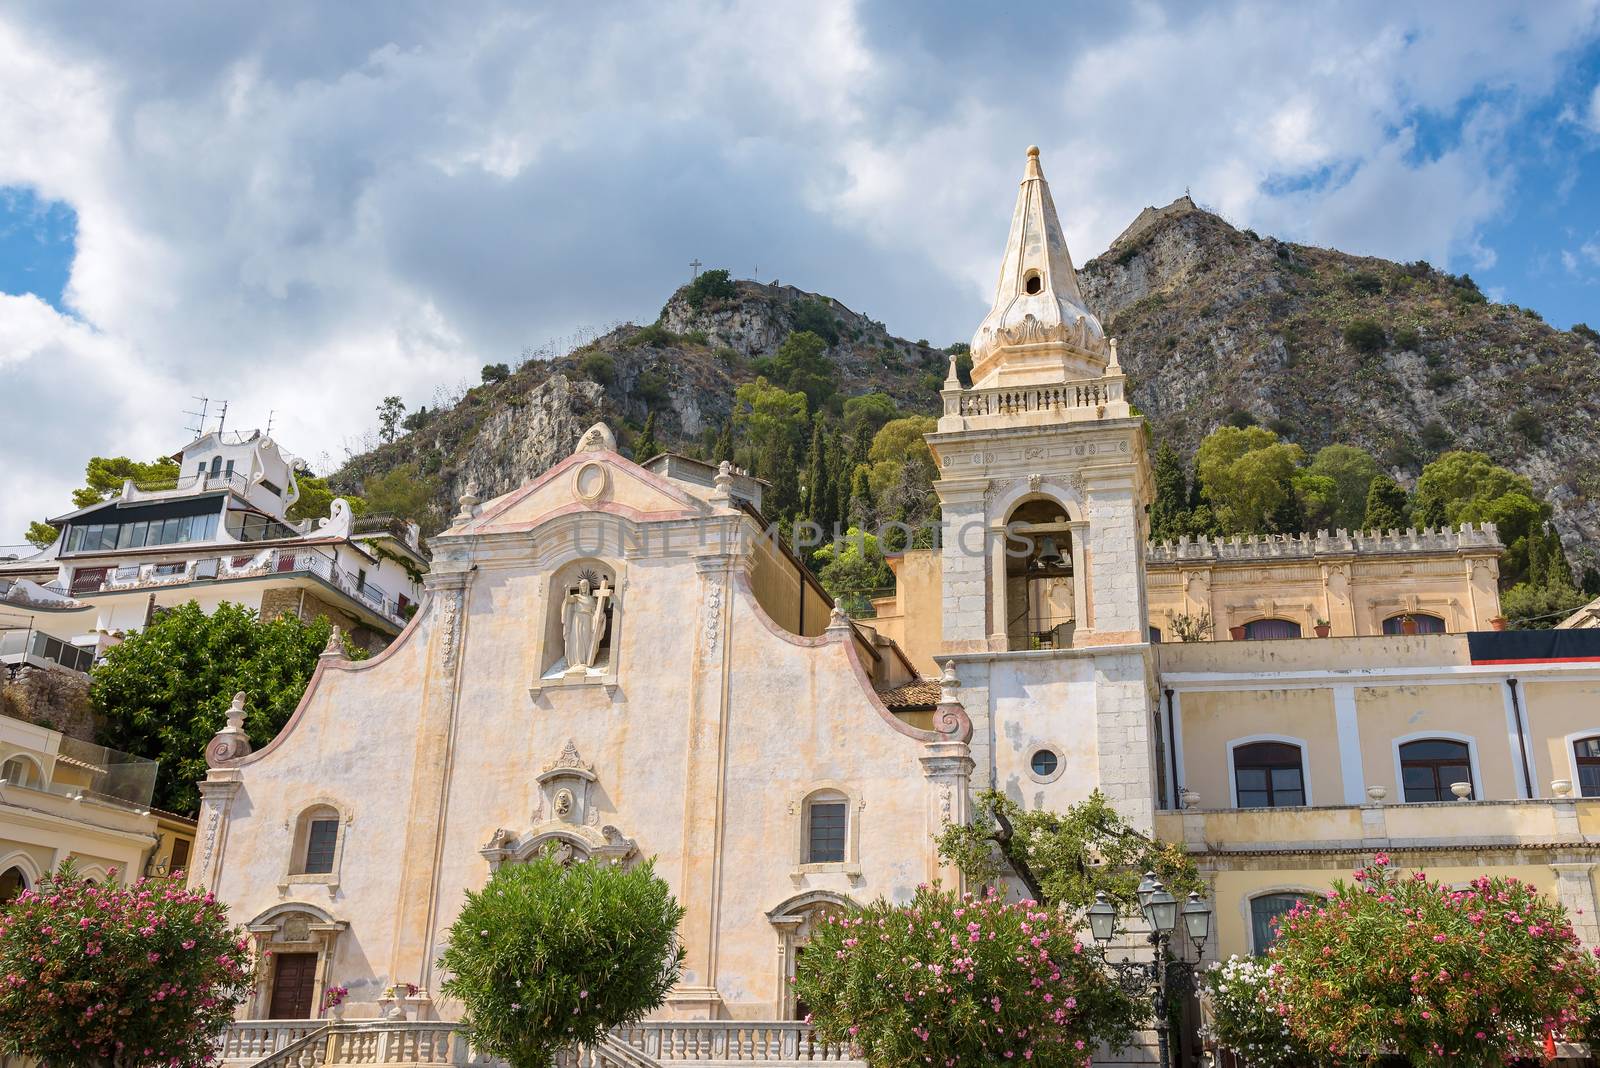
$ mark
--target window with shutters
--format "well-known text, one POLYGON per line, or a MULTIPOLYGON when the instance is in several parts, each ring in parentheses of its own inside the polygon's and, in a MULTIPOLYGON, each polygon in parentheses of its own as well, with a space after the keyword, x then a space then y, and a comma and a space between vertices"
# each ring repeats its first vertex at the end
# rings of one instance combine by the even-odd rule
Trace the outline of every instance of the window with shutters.
POLYGON ((1440 802, 1457 800, 1451 788, 1454 783, 1466 783, 1469 789, 1466 799, 1476 799, 1476 785, 1472 773, 1470 748, 1466 742, 1443 738, 1412 741, 1398 747, 1405 802, 1440 802))
POLYGON ((841 872, 853 879, 860 876, 859 845, 861 810, 856 795, 844 786, 829 783, 813 788, 797 805, 796 838, 794 855, 795 873, 841 872))
POLYGON ((297 819, 287 874, 284 883, 317 883, 337 887, 349 818, 330 802, 319 801, 303 811, 297 819))
POLYGON ((1600 735, 1577 740, 1574 744, 1574 756, 1577 769, 1577 786, 1582 797, 1600 797, 1600 735))
POLYGON ((1288 807, 1307 805, 1303 751, 1300 746, 1286 742, 1262 741, 1237 746, 1232 750, 1237 806, 1243 808, 1288 807))

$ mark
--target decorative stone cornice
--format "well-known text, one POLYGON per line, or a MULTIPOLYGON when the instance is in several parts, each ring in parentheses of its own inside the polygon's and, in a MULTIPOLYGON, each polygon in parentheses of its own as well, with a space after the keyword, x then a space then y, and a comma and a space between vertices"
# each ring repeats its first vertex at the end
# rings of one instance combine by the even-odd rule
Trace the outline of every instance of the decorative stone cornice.
POLYGON ((1462 524, 1459 529, 1433 528, 1380 531, 1319 531, 1314 534, 1184 538, 1147 544, 1147 559, 1149 565, 1238 561, 1311 560, 1326 556, 1467 553, 1478 555, 1498 555, 1505 550, 1493 523, 1462 524))

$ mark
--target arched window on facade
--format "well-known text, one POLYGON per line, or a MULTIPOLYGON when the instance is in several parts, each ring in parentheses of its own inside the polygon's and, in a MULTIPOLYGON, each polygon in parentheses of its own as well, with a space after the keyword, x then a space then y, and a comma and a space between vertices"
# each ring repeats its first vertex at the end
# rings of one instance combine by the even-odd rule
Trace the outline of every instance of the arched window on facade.
POLYGON ((4 906, 13 900, 29 887, 26 877, 20 868, 13 866, 0 873, 0 906, 4 906))
POLYGON ((849 828, 849 801, 843 794, 836 791, 819 791, 807 799, 805 815, 805 864, 843 863, 847 855, 849 828))
POLYGON ((1399 753, 1405 802, 1455 801, 1451 785, 1462 781, 1472 787, 1467 799, 1476 799, 1476 786, 1472 774, 1469 746, 1464 742, 1451 739, 1424 739, 1400 745, 1399 753))
POLYGON ((1022 502, 1007 519, 1006 560, 1005 632, 1010 650, 1064 648, 1070 647, 1077 620, 1071 527, 1064 507, 1053 500, 1037 499, 1022 502))
POLYGON ((1232 750, 1237 804, 1242 808, 1285 807, 1306 805, 1305 776, 1302 751, 1299 746, 1285 742, 1263 741, 1238 746, 1232 750))
POLYGON ((27 756, 17 755, 6 760, 0 767, 0 775, 7 783, 37 789, 43 786, 43 777, 39 765, 27 756))
POLYGON ((1402 613, 1385 619, 1382 624, 1382 630, 1385 635, 1399 635, 1405 633, 1405 620, 1409 617, 1415 624, 1414 634, 1438 634, 1446 632, 1445 621, 1439 616, 1427 613, 1402 613))
POLYGON ((1578 780, 1577 784, 1581 797, 1600 797, 1600 735, 1577 740, 1574 744, 1574 755, 1577 768, 1578 780))
POLYGON ((1268 618, 1251 621, 1244 625, 1246 640, 1265 640, 1298 638, 1302 636, 1301 625, 1293 620, 1277 618, 1268 618))
POLYGON ((297 824, 291 870, 292 875, 329 875, 335 871, 339 852, 341 820, 339 812, 331 805, 316 805, 302 813, 297 824))
POLYGON ((1292 911, 1297 904, 1306 899, 1310 895, 1291 892, 1262 894, 1250 900, 1252 952, 1257 955, 1265 954, 1278 937, 1278 923, 1281 917, 1292 911))

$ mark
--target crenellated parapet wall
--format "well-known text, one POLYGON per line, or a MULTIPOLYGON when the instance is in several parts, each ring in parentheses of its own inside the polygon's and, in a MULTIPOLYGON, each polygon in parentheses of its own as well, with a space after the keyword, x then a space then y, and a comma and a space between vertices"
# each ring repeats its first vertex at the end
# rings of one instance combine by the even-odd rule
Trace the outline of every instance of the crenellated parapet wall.
POLYGON ((1148 543, 1146 556, 1149 566, 1210 562, 1261 562, 1296 559, 1309 560, 1332 556, 1375 555, 1499 554, 1505 549, 1492 522, 1478 524, 1464 523, 1458 528, 1448 527, 1381 531, 1319 531, 1314 534, 1183 538, 1148 543))

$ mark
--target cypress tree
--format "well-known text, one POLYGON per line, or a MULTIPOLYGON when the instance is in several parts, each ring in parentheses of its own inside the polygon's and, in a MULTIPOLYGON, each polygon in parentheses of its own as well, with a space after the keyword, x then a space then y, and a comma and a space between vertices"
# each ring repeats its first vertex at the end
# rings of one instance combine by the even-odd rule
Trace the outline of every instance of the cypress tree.
POLYGON ((1156 451, 1153 463, 1153 474, 1156 496, 1150 512, 1151 537, 1155 539, 1175 538, 1188 533, 1188 478, 1184 463, 1170 443, 1163 441, 1156 451))
POLYGON ((827 444, 823 415, 819 412, 813 417, 811 437, 806 462, 804 517, 827 530, 824 513, 831 512, 832 488, 828 477, 827 456, 827 444))
POLYGON ((725 421, 712 449, 711 462, 718 463, 725 461, 733 462, 734 456, 733 430, 732 418, 725 421))
POLYGON ((635 463, 642 464, 663 452, 655 437, 655 418, 654 413, 650 411, 647 415, 643 428, 635 441, 633 450, 635 463))
POLYGON ((1367 530, 1405 529, 1406 523, 1407 495, 1394 479, 1384 474, 1380 474, 1371 481, 1366 499, 1363 527, 1367 530))
POLYGON ((846 516, 849 525, 865 531, 870 529, 875 525, 876 505, 871 488, 869 477, 870 468, 864 463, 856 466, 851 482, 851 491, 846 516))

